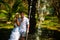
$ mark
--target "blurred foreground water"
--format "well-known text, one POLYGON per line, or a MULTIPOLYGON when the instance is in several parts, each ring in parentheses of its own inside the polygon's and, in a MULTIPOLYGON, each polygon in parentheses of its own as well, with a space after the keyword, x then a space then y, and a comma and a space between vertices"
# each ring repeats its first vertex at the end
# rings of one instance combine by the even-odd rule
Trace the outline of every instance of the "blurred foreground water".
MULTIPOLYGON (((56 30, 50 30, 46 28, 40 28, 42 29, 38 29, 41 31, 34 33, 36 34, 30 34, 29 32, 28 40, 60 40, 60 32, 56 30)), ((0 29, 0 40, 8 40, 11 33, 11 30, 13 29, 0 29)), ((37 31, 38 31, 39 30, 37 30, 37 31)))

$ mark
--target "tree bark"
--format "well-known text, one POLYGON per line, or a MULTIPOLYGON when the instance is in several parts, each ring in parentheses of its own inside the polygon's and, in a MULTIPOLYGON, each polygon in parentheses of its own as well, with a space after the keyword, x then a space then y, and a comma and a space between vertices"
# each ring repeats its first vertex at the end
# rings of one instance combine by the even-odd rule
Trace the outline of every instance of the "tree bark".
MULTIPOLYGON (((36 18, 35 20, 36 9, 36 4, 37 0, 33 0, 32 3, 32 5, 30 17, 30 28, 29 32, 32 34, 34 34, 36 30, 36 26, 35 28, 36 24, 36 18)), ((30 6, 31 0, 28 0, 28 6, 29 4, 28 9, 28 14, 30 10, 30 6)))

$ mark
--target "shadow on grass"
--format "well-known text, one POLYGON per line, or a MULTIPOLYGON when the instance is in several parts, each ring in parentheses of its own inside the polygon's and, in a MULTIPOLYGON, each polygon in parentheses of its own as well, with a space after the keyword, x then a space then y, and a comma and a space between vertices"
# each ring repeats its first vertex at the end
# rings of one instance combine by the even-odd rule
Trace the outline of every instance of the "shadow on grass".
POLYGON ((42 35, 40 36, 48 38, 53 38, 53 40, 60 40, 60 32, 56 30, 51 30, 46 28, 44 29, 43 27, 42 31, 42 35))
POLYGON ((0 29, 0 40, 8 40, 10 36, 11 32, 12 29, 0 29))
MULTIPOLYGON (((44 37, 48 36, 54 38, 54 40, 60 40, 60 32, 56 30, 54 30, 42 29, 43 33, 42 31, 42 37, 46 36, 44 37)), ((0 29, 0 40, 8 40, 10 36, 12 29, 0 29)), ((32 36, 32 35, 31 34, 31 36, 32 36)))

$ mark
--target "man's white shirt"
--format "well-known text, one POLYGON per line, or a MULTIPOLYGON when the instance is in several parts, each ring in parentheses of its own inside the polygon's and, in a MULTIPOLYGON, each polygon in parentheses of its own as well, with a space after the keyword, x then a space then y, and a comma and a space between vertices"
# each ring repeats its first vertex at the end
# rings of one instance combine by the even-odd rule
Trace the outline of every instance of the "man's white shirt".
MULTIPOLYGON (((23 20, 20 24, 20 32, 26 32, 27 25, 29 25, 29 19, 28 18, 24 16, 23 20)), ((20 20, 21 22, 21 17, 20 20)))

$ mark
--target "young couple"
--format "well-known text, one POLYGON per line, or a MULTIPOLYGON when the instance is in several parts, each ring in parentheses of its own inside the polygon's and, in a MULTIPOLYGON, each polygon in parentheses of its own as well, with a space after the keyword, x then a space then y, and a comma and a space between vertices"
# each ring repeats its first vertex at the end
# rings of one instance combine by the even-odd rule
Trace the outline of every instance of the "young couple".
POLYGON ((29 20, 27 17, 26 18, 24 14, 26 14, 24 12, 21 12, 19 13, 21 17, 20 18, 18 14, 16 14, 15 22, 14 25, 15 23, 15 28, 13 29, 11 34, 9 40, 25 40, 26 34, 26 32, 29 32, 29 20), (27 29, 28 31, 26 31, 27 29))

